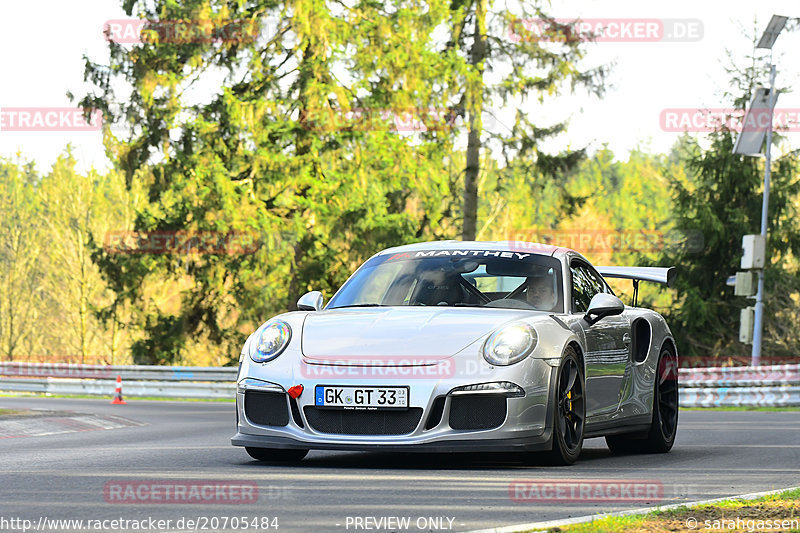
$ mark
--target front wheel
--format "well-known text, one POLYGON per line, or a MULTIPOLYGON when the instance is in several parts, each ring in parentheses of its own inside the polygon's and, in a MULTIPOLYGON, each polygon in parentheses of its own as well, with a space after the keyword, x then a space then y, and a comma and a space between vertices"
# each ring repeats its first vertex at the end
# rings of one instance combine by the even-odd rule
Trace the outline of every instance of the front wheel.
POLYGON ((584 389, 584 374, 582 364, 574 348, 569 346, 566 350, 563 360, 557 373, 556 395, 553 399, 553 427, 552 450, 546 453, 545 458, 548 463, 559 465, 569 465, 574 463, 578 458, 581 452, 584 439, 585 406, 584 389))
POLYGON ((300 462, 309 452, 309 450, 301 449, 275 449, 251 447, 245 447, 246 452, 254 459, 265 462, 279 463, 300 462))

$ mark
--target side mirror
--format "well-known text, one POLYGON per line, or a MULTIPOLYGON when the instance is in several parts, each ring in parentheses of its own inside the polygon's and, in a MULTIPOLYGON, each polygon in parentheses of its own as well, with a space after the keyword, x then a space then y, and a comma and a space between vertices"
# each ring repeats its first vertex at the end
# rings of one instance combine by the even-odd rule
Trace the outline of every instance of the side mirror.
POLYGON ((301 296, 297 302, 298 310, 311 311, 318 311, 322 309, 323 299, 322 293, 319 291, 312 291, 301 296))
POLYGON ((619 298, 611 294, 605 293, 597 293, 592 299, 590 303, 589 308, 583 318, 591 326, 603 318, 609 316, 621 314, 624 310, 624 304, 619 298))

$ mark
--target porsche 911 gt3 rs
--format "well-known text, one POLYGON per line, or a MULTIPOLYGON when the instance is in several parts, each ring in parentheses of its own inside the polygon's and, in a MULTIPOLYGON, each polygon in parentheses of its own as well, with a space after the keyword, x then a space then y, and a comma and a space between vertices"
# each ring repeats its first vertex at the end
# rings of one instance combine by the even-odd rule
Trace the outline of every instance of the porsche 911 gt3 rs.
POLYGON ((237 432, 231 444, 244 447, 254 459, 277 462, 303 459, 310 449, 454 452, 520 452, 569 465, 578 458, 585 438, 604 436, 613 452, 668 452, 676 436, 678 413, 677 350, 669 327, 658 313, 634 305, 640 280, 671 284, 675 269, 648 267, 593 267, 581 254, 566 248, 532 243, 444 241, 409 245, 383 250, 364 263, 323 307, 322 294, 314 290, 300 298, 297 310, 270 318, 247 339, 241 354, 236 396, 237 432), (633 306, 625 306, 603 277, 631 278, 634 284, 633 306))

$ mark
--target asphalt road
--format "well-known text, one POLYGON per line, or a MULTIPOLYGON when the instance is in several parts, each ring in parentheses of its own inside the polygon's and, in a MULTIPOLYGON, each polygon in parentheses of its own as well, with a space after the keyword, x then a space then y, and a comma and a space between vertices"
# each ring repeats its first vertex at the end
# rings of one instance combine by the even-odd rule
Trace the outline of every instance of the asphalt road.
MULTIPOLYGON (((98 520, 168 520, 172 523, 140 522, 153 530, 186 531, 187 520, 198 520, 197 529, 222 530, 224 517, 239 517, 237 524, 229 518, 227 530, 243 530, 245 517, 252 532, 255 517, 261 530, 276 518, 281 532, 391 531, 463 531, 782 488, 800 484, 800 412, 681 412, 676 447, 667 455, 611 456, 602 439, 589 440, 579 462, 571 467, 524 466, 504 456, 313 452, 298 466, 268 466, 249 459, 244 450, 228 444, 235 428, 233 403, 132 401, 126 406, 113 406, 106 400, 2 398, 0 408, 34 408, 118 416, 142 425, 41 436, 0 439, 0 531, 22 530, 23 519, 39 526, 40 518, 98 520), (187 503, 187 494, 208 485, 228 487, 199 503, 187 503), (176 484, 189 491, 170 497, 162 491, 175 489, 176 484), (386 521, 389 517, 408 518, 408 526, 386 521), (137 487, 143 484, 152 492, 144 493, 137 487), (152 488, 166 482, 171 489, 152 488)), ((100 530, 113 530, 116 524, 107 521, 100 530)), ((63 524, 50 531, 69 529, 63 524)))

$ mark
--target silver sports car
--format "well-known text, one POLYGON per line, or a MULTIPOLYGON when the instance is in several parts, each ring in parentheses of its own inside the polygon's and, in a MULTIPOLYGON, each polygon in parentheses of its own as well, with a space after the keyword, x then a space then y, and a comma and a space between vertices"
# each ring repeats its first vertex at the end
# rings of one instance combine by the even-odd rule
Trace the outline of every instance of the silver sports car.
POLYGON ((560 464, 571 464, 578 458, 585 438, 604 436, 613 452, 667 452, 675 442, 678 413, 677 350, 665 320, 654 311, 635 306, 640 280, 671 284, 673 268, 593 267, 581 254, 566 248, 522 242, 475 242, 447 241, 408 245, 384 250, 366 261, 323 307, 322 294, 314 290, 298 300, 298 310, 270 318, 249 337, 243 348, 237 383, 237 433, 231 440, 257 460, 278 462, 302 459, 310 449, 453 452, 510 451, 560 464), (631 278, 635 288, 633 306, 623 305, 603 277, 631 278))

